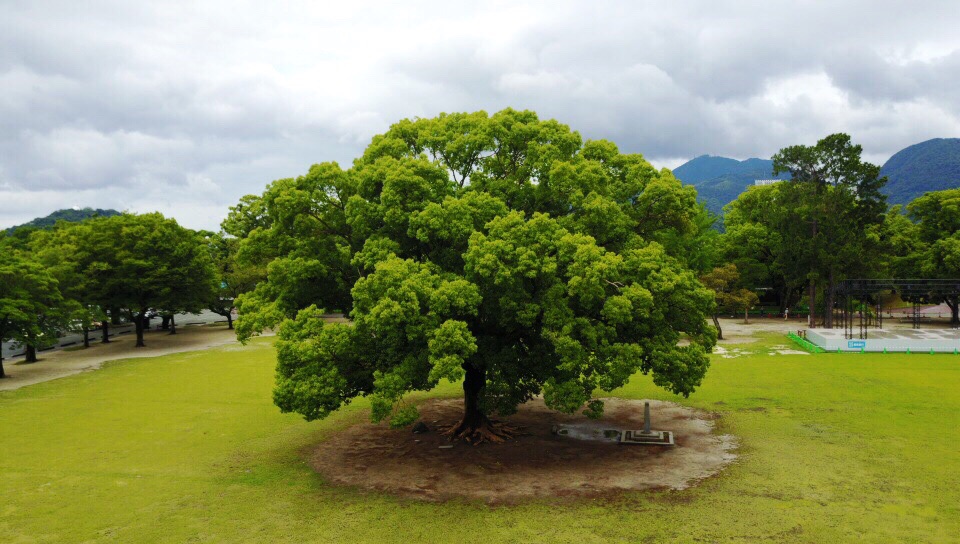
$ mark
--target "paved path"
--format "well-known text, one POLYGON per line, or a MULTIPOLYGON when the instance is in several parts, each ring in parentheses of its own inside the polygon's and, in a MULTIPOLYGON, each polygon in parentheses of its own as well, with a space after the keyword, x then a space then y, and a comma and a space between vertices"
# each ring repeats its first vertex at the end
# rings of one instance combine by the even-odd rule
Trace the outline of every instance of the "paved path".
MULTIPOLYGON (((176 321, 179 326, 193 324, 226 321, 224 317, 207 310, 197 314, 176 314, 176 321)), ((22 359, 24 352, 24 348, 12 342, 4 342, 0 348, 5 363, 9 363, 12 358, 14 363, 22 359)), ((81 333, 67 333, 59 338, 51 349, 56 350, 77 345, 82 345, 83 337, 81 333)), ((129 323, 110 327, 110 338, 121 335, 133 334, 134 330, 133 325, 129 323)), ((101 331, 97 330, 90 333, 90 343, 99 342, 101 337, 101 331)), ((152 329, 162 322, 159 318, 154 318, 151 322, 152 329)))
POLYGON ((202 326, 179 326, 176 335, 171 335, 166 331, 150 330, 145 335, 145 348, 135 348, 135 335, 131 334, 116 337, 108 344, 94 343, 87 349, 46 351, 38 354, 40 360, 36 363, 27 364, 22 362, 22 358, 4 361, 4 368, 8 378, 0 380, 0 391, 10 390, 83 372, 98 369, 104 362, 121 359, 159 356, 174 353, 199 350, 237 342, 234 332, 223 326, 208 327, 202 326))

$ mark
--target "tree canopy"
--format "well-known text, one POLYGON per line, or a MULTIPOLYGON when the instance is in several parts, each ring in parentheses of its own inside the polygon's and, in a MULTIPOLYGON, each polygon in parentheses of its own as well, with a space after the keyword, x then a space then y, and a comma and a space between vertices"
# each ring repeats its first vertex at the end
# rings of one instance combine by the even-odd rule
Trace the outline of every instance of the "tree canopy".
MULTIPOLYGON (((901 233, 906 239, 901 251, 906 250, 903 258, 898 260, 902 269, 917 277, 948 279, 960 278, 960 188, 926 193, 907 205, 908 216, 916 222, 915 229, 904 229, 901 233)), ((951 309, 953 326, 960 324, 960 304, 956 293, 931 293, 935 299, 943 300, 951 309)))
MULTIPOLYGON (((36 348, 43 337, 57 337, 58 328, 63 326, 65 321, 64 301, 59 289, 58 282, 46 268, 39 264, 23 258, 15 252, 4 254, 4 258, 0 264, 0 342, 13 340, 30 348, 36 348)), ((5 375, 0 354, 0 379, 5 375)))
POLYGON ((405 392, 432 388, 440 379, 464 380, 465 406, 464 418, 450 433, 471 440, 500 439, 505 431, 491 426, 487 414, 512 414, 518 405, 541 392, 548 407, 599 416, 603 405, 592 397, 596 389, 609 391, 624 384, 637 371, 652 374, 655 383, 675 393, 689 396, 702 381, 717 333, 704 320, 712 311, 714 294, 700 284, 693 269, 709 266, 693 241, 711 225, 692 188, 683 187, 668 170, 657 171, 638 154, 622 154, 611 141, 587 141, 558 121, 542 121, 533 112, 507 110, 489 116, 482 112, 401 121, 375 139, 349 170, 331 162, 313 166, 305 176, 274 181, 261 196, 245 196, 222 225, 227 233, 242 238, 237 259, 265 265, 268 279, 238 298, 238 336, 242 339, 279 323, 277 383, 273 399, 282 410, 298 412, 308 419, 322 418, 359 395, 371 397, 374 419, 402 425, 416 417, 415 409, 402 403, 405 392), (324 324, 321 313, 335 308, 349 312, 352 324, 324 324))
POLYGON ((221 233, 204 233, 208 249, 217 275, 216 279, 217 287, 210 292, 212 296, 208 304, 208 308, 215 313, 227 319, 229 329, 233 329, 233 312, 235 300, 242 294, 253 290, 258 282, 262 280, 265 275, 265 269, 254 264, 245 264, 238 261, 237 255, 239 247, 240 239, 225 235, 221 233))
POLYGON ((137 346, 143 346, 143 320, 151 309, 166 313, 188 311, 197 312, 204 308, 213 297, 216 279, 210 255, 198 233, 182 227, 174 220, 157 213, 129 214, 94 218, 81 223, 61 223, 48 235, 34 237, 34 247, 41 260, 63 276, 71 278, 72 292, 84 306, 123 311, 136 326, 137 346))
POLYGON ((735 263, 726 263, 701 276, 700 280, 706 287, 714 291, 716 304, 712 319, 718 334, 718 339, 723 339, 722 330, 717 316, 720 311, 738 312, 742 310, 745 316, 745 322, 748 322, 748 311, 759 302, 759 298, 753 291, 740 286, 740 276, 735 263))
MULTIPOLYGON (((833 134, 820 140, 813 146, 797 145, 781 149, 773 158, 774 175, 789 172, 792 180, 761 187, 753 187, 728 206, 725 221, 727 231, 724 244, 726 257, 737 265, 744 280, 757 285, 772 286, 780 297, 782 310, 791 304, 795 290, 804 285, 808 288, 811 323, 816 324, 814 313, 820 295, 827 310, 833 307, 833 287, 839 280, 849 277, 869 277, 876 274, 881 265, 880 250, 882 226, 884 222, 885 198, 880 191, 886 179, 879 176, 879 166, 861 161, 862 147, 853 143, 847 134, 833 134)), ((825 311, 824 324, 832 327, 832 311, 825 311)))

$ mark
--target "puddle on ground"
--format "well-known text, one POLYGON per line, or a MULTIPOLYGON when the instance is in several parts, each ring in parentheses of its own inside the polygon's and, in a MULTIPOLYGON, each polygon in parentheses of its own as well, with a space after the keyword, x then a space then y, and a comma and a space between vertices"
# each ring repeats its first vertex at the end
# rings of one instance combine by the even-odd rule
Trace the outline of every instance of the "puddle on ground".
POLYGON ((777 346, 772 346, 769 355, 809 355, 809 353, 801 350, 793 349, 785 345, 775 345, 777 346))
POLYGON ((753 352, 739 348, 735 348, 727 349, 718 345, 713 348, 713 353, 719 355, 723 358, 728 359, 751 355, 753 354, 753 352))
POLYGON ((615 443, 619 442, 621 431, 617 429, 612 429, 599 423, 585 422, 583 423, 554 425, 551 430, 556 435, 573 439, 615 443))

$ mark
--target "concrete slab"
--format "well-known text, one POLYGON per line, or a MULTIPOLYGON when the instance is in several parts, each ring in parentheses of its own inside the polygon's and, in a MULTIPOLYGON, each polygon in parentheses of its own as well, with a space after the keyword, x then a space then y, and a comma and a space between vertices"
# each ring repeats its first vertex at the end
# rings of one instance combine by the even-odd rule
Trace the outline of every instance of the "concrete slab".
POLYGON ((649 445, 670 446, 674 445, 674 440, 673 433, 669 431, 661 431, 653 430, 648 432, 644 431, 630 430, 626 430, 620 440, 620 444, 629 445, 649 445))
MULTIPOLYGON (((866 339, 855 338, 851 339, 845 338, 844 329, 823 329, 819 328, 806 330, 806 339, 829 352, 884 352, 899 352, 928 353, 932 350, 936 353, 960 353, 960 330, 954 329, 868 329, 866 339)), ((854 335, 859 336, 859 330, 854 328, 854 335)))

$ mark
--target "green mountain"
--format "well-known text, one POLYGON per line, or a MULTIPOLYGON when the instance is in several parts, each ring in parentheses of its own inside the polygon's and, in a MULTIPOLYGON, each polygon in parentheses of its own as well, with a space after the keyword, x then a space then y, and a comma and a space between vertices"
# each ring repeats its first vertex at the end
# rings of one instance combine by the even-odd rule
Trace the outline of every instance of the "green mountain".
POLYGON ((45 217, 35 219, 27 223, 8 228, 5 232, 9 234, 15 230, 22 227, 31 227, 41 229, 47 229, 52 227, 58 221, 79 222, 92 217, 102 216, 106 217, 118 215, 122 213, 112 209, 93 209, 88 207, 81 209, 62 209, 54 212, 45 217))
POLYGON ((888 195, 888 204, 905 204, 926 192, 960 187, 960 138, 936 138, 910 146, 896 153, 882 166, 881 175, 888 176, 888 182, 883 192, 888 195))
POLYGON ((673 174, 685 184, 696 187, 699 199, 704 202, 710 211, 719 215, 726 204, 734 200, 758 179, 789 179, 789 174, 773 175, 772 161, 756 158, 752 158, 741 161, 729 158, 704 155, 693 159, 673 170, 673 174))

